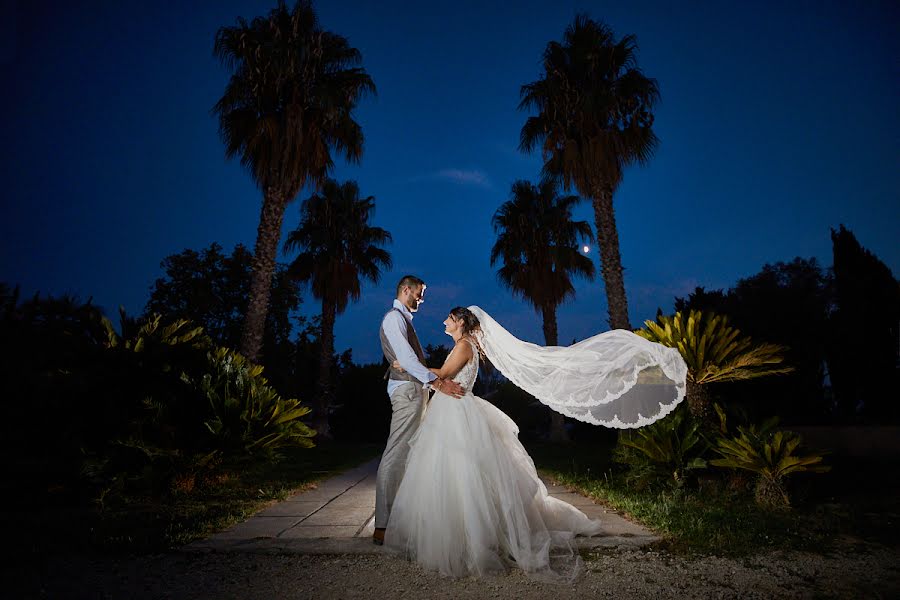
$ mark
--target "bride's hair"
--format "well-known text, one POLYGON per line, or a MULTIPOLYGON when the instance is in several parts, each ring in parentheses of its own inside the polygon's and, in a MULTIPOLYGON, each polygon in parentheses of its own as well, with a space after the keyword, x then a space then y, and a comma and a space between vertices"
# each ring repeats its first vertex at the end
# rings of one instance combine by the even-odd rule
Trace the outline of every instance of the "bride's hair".
POLYGON ((474 313, 467 308, 460 306, 451 309, 449 314, 456 320, 461 322, 462 326, 462 332, 464 336, 469 336, 475 343, 482 358, 484 358, 484 353, 479 340, 480 326, 480 322, 474 313))
POLYGON ((480 323, 477 317, 467 308, 460 306, 458 306, 450 310, 450 315, 455 319, 462 322, 463 331, 463 335, 470 335, 480 327, 480 323))

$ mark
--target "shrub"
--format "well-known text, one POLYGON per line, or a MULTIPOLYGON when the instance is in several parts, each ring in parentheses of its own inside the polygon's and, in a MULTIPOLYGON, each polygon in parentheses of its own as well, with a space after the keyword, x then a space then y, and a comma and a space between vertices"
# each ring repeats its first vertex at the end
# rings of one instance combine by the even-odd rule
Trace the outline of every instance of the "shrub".
POLYGON ((87 391, 92 403, 106 408, 92 435, 84 439, 82 474, 103 494, 128 488, 152 491, 186 493, 194 489, 196 481, 209 478, 213 469, 224 460, 260 454, 270 455, 278 448, 288 446, 310 447, 314 432, 298 419, 310 411, 294 399, 283 399, 262 376, 263 368, 250 363, 235 351, 214 346, 199 328, 182 319, 165 323, 161 315, 153 315, 140 325, 122 315, 122 336, 104 319, 107 336, 104 350, 87 391))
POLYGON ((203 422, 211 436, 210 448, 223 452, 252 454, 258 452, 268 453, 281 447, 296 446, 308 448, 314 445, 311 439, 316 433, 299 419, 311 411, 308 407, 301 406, 298 400, 281 398, 262 375, 263 367, 249 362, 241 354, 226 348, 217 348, 208 352, 209 370, 197 379, 185 374, 183 379, 194 385, 211 407, 212 416, 203 422))
POLYGON ((791 502, 785 482, 787 476, 801 472, 813 472, 820 473, 830 471, 830 466, 820 464, 824 457, 818 453, 801 456, 794 454, 801 442, 800 436, 795 433, 787 431, 774 431, 773 427, 777 420, 772 418, 760 427, 754 425, 738 427, 739 434, 735 437, 720 437, 713 448, 722 458, 710 460, 711 465, 722 467, 745 470, 758 475, 754 496, 758 504, 769 507, 789 507, 791 502))
POLYGON ((678 486, 682 485, 687 471, 706 468, 707 464, 702 455, 708 448, 708 444, 699 433, 700 423, 691 418, 683 404, 665 418, 645 427, 620 432, 619 441, 614 453, 615 461, 629 466, 628 480, 642 489, 657 480, 678 486))

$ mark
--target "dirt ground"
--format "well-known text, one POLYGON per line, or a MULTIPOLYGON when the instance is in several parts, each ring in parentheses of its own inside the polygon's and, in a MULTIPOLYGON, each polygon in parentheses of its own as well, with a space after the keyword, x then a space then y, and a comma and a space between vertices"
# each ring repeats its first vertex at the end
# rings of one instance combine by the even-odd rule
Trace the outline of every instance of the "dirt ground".
POLYGON ((584 573, 572 584, 554 584, 533 580, 519 571, 482 579, 449 579, 422 570, 419 566, 389 555, 284 555, 176 552, 144 557, 53 557, 37 565, 6 562, 1 573, 10 598, 184 599, 203 598, 263 599, 340 598, 507 598, 545 600, 556 598, 900 598, 900 549, 868 544, 846 544, 839 553, 824 555, 795 552, 776 552, 736 560, 712 556, 688 558, 654 550, 612 549, 586 556, 584 573))

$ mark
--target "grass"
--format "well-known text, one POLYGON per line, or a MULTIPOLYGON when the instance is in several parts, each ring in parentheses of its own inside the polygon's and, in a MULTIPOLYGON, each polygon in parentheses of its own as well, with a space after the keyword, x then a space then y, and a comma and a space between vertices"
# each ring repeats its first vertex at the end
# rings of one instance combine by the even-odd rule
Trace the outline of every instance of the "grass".
POLYGON ((212 534, 243 520, 269 504, 286 498, 296 491, 312 487, 319 481, 377 456, 384 447, 374 444, 340 444, 330 443, 307 449, 300 448, 283 450, 279 460, 238 463, 222 465, 214 479, 189 491, 176 492, 163 498, 136 495, 105 498, 103 508, 69 507, 7 515, 12 520, 5 525, 20 533, 20 549, 31 554, 65 551, 85 551, 141 553, 164 551, 212 534))
POLYGON ((782 511, 761 509, 754 503, 751 494, 730 492, 721 485, 698 490, 689 484, 682 487, 664 486, 641 490, 627 484, 622 470, 609 462, 609 446, 586 445, 558 446, 531 444, 528 449, 540 471, 555 481, 584 493, 662 535, 666 549, 683 554, 714 554, 722 556, 743 556, 773 549, 827 552, 836 545, 875 543, 895 546, 900 538, 900 506, 895 463, 832 459, 832 473, 799 475, 794 481, 798 499, 794 508, 782 511))

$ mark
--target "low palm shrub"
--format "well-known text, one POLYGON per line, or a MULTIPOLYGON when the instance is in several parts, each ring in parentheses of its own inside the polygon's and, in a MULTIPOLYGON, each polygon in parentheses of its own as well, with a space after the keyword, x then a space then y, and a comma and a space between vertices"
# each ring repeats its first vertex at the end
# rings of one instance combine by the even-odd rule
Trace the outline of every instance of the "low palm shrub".
POLYGON ((117 333, 107 319, 103 321, 107 335, 102 363, 94 378, 94 400, 111 408, 93 437, 85 440, 82 472, 103 495, 127 489, 190 492, 199 478, 207 475, 224 460, 261 455, 271 457, 277 449, 289 446, 310 447, 315 432, 300 420, 310 411, 297 400, 282 398, 263 376, 263 367, 250 362, 233 350, 214 346, 199 328, 184 320, 166 322, 157 314, 138 325, 122 315, 122 335, 117 333))
POLYGON ((614 460, 629 467, 627 475, 628 480, 640 489, 650 486, 655 481, 677 486, 681 486, 688 471, 706 468, 707 464, 703 456, 709 446, 700 433, 700 423, 693 419, 685 408, 679 407, 669 415, 647 427, 621 431, 614 455, 614 460))
POLYGON ((824 458, 823 454, 810 454, 800 455, 796 452, 802 441, 800 436, 793 432, 776 430, 777 418, 772 417, 761 425, 738 426, 738 434, 734 436, 723 436, 717 439, 713 450, 722 457, 709 461, 714 466, 747 471, 757 476, 754 492, 755 501, 761 506, 778 508, 790 506, 791 500, 786 483, 786 478, 791 475, 803 472, 823 473, 830 470, 830 466, 821 464, 824 458))
POLYGON ((261 452, 270 453, 279 448, 290 446, 313 447, 311 439, 316 433, 299 419, 309 413, 311 409, 302 405, 295 399, 284 399, 271 387, 262 375, 263 367, 249 362, 239 353, 226 348, 217 348, 208 352, 209 370, 196 379, 185 374, 185 380, 191 383, 208 403, 213 414, 203 422, 210 435, 210 447, 226 452, 251 454, 261 452))

